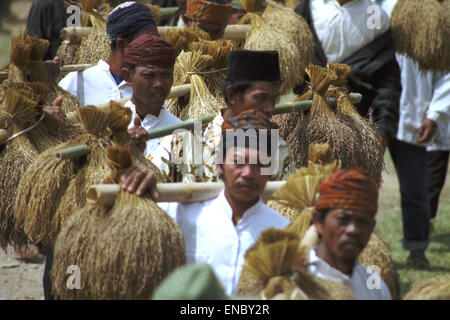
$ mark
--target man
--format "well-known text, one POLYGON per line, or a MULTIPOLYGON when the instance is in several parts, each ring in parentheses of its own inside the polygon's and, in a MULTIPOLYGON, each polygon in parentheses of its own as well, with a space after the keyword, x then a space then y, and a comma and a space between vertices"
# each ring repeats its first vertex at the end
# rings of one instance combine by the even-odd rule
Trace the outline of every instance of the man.
MULTIPOLYGON (((410 252, 407 261, 408 266, 418 269, 429 269, 429 263, 425 253, 429 243, 429 238, 433 225, 430 219, 436 218, 440 192, 445 182, 450 148, 450 72, 443 70, 429 70, 422 68, 417 58, 396 52, 396 58, 400 67, 402 91, 400 98, 400 115, 397 134, 389 145, 389 150, 397 171, 400 186, 403 227, 403 248, 410 252)), ((434 23, 435 17, 417 12, 414 21, 424 21, 420 28, 425 29, 431 34, 436 33, 432 28, 441 27, 434 23)), ((406 6, 402 4, 396 11, 397 17, 401 17, 405 15, 404 9, 408 9, 408 14, 422 7, 424 1, 410 1, 406 6)), ((386 0, 382 4, 390 16, 398 0, 386 0)), ((403 32, 401 42, 416 43, 412 39, 415 35, 403 32)), ((443 45, 430 43, 430 49, 443 45)), ((436 0, 426 0, 432 5, 436 0)))
POLYGON ((105 103, 111 100, 117 100, 130 97, 132 93, 131 87, 127 85, 120 74, 120 71, 123 63, 124 51, 130 42, 142 34, 148 32, 158 36, 157 26, 153 15, 147 6, 134 2, 125 2, 116 7, 109 15, 106 21, 106 30, 108 37, 111 42, 111 53, 107 62, 100 60, 97 65, 82 72, 71 72, 59 82, 59 86, 66 90, 76 97, 77 97, 81 106, 88 105, 96 105, 105 103))
POLYGON ((309 25, 313 35, 314 44, 313 64, 325 67, 328 61, 347 64, 351 67, 347 85, 350 92, 358 92, 362 94, 362 100, 357 106, 358 112, 365 118, 371 110, 371 117, 376 125, 382 141, 386 148, 389 140, 395 136, 398 122, 399 98, 401 89, 399 68, 394 55, 394 49, 387 13, 381 9, 376 11, 378 15, 375 20, 380 24, 373 26, 369 24, 368 8, 373 5, 372 0, 304 0, 295 8, 295 12, 302 16, 309 25))
POLYGON ((187 0, 186 13, 184 16, 186 20, 186 25, 195 25, 206 32, 210 35, 211 40, 217 40, 222 38, 226 27, 231 10, 231 4, 227 4, 225 0, 216 0, 212 1, 200 0, 187 0))
MULTIPOLYGON (((131 99, 124 105, 132 110, 133 120, 129 126, 129 132, 132 136, 137 138, 141 135, 146 135, 148 130, 182 122, 178 118, 171 114, 164 105, 165 100, 169 94, 173 81, 173 69, 176 57, 176 51, 170 44, 151 34, 145 33, 131 42, 124 52, 124 60, 125 64, 122 69, 122 73, 127 81, 132 87, 133 91, 131 99)), ((145 155, 152 154, 158 145, 159 139, 147 140, 146 145, 141 145, 145 155)))
POLYGON ((389 291, 386 285, 377 273, 371 269, 367 268, 356 262, 359 255, 366 245, 375 226, 375 215, 377 211, 378 191, 375 183, 363 169, 346 169, 337 171, 319 185, 319 197, 315 205, 314 223, 321 242, 319 246, 311 250, 307 270, 311 275, 340 282, 352 291, 356 299, 371 300, 391 300, 389 291))
POLYGON ((212 268, 224 287, 226 294, 231 295, 237 291, 239 278, 242 270, 246 251, 253 245, 263 231, 269 227, 282 228, 289 224, 288 220, 261 202, 260 197, 269 177, 262 169, 267 169, 262 160, 262 155, 271 154, 271 139, 260 134, 261 129, 268 130, 269 136, 272 128, 270 120, 258 111, 250 110, 230 120, 226 120, 223 125, 222 139, 217 156, 217 169, 225 185, 224 190, 214 199, 206 201, 187 204, 171 203, 160 203, 161 207, 176 220, 184 235, 187 263, 208 263, 212 268), (251 134, 244 135, 252 132, 256 133, 252 139, 251 134), (244 143, 239 143, 242 136, 244 143))
POLYGON ((66 11, 68 4, 61 0, 38 0, 33 2, 27 20, 27 33, 38 38, 49 40, 50 41, 50 45, 46 54, 43 60, 51 60, 55 58, 58 49, 62 41, 60 35, 60 31, 66 26, 68 15, 66 11))
MULTIPOLYGON (((239 50, 230 52, 227 69, 227 77, 222 87, 222 92, 228 108, 223 109, 221 115, 216 116, 206 129, 200 138, 197 132, 193 135, 189 133, 166 137, 163 146, 168 146, 167 140, 172 140, 171 147, 165 149, 159 148, 151 160, 156 164, 165 175, 169 175, 174 180, 190 183, 195 182, 217 181, 219 177, 215 163, 215 151, 221 139, 223 122, 247 110, 255 109, 270 117, 280 95, 281 80, 279 66, 278 51, 260 51, 239 50), (176 168, 168 164, 168 160, 178 162, 176 168), (195 143, 200 144, 199 149, 200 157, 196 154, 195 143)), ((293 154, 284 141, 279 138, 277 170, 270 180, 285 180, 289 174, 295 170, 295 164, 293 154)))
POLYGON ((169 20, 167 23, 168 26, 174 26, 181 27, 185 26, 185 20, 186 18, 184 16, 186 12, 186 8, 187 4, 186 5, 186 0, 177 0, 176 3, 178 7, 178 9, 174 14, 169 20))

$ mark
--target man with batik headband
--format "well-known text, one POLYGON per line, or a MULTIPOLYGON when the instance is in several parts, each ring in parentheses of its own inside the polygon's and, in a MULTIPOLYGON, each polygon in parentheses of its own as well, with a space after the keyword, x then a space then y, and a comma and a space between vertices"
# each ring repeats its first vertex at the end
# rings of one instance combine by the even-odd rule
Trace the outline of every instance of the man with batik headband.
POLYGON ((144 5, 132 1, 125 2, 116 7, 109 15, 106 21, 106 30, 108 37, 111 42, 111 53, 107 62, 100 60, 97 65, 80 72, 71 72, 59 82, 59 86, 77 97, 81 106, 88 105, 96 105, 105 103, 111 100, 117 100, 130 97, 132 93, 132 89, 123 79, 120 72, 123 63, 124 51, 130 42, 142 34, 148 32, 159 36, 155 19, 149 8, 144 5))
POLYGON ((175 203, 159 203, 160 207, 176 220, 184 235, 187 263, 208 263, 212 268, 224 287, 228 295, 236 293, 246 251, 254 244, 264 230, 271 227, 282 228, 288 225, 289 221, 263 203, 260 198, 269 177, 263 171, 270 165, 262 158, 273 153, 272 142, 270 135, 273 128, 269 119, 259 112, 254 110, 248 110, 242 114, 223 122, 222 138, 218 148, 218 154, 217 169, 224 182, 225 187, 217 197, 211 200, 187 204, 175 203))
MULTIPOLYGON (((153 159, 160 169, 168 175, 170 171, 164 158, 177 162, 175 180, 181 180, 185 183, 215 181, 219 179, 215 164, 216 157, 215 153, 222 136, 222 125, 224 120, 228 120, 249 109, 255 109, 270 118, 275 105, 279 99, 281 82, 278 54, 276 51, 261 51, 239 50, 230 52, 228 62, 227 77, 222 87, 223 95, 228 107, 222 110, 222 114, 215 117, 205 130, 202 137, 188 133, 177 135, 173 138, 170 157, 167 151, 162 150, 157 154, 161 155, 161 160, 153 159), (201 158, 195 151, 195 144, 200 144, 201 158)), ((295 164, 292 152, 282 139, 278 139, 278 149, 275 156, 278 160, 271 165, 277 168, 275 173, 271 176, 270 180, 285 180, 289 174, 295 171, 295 164)), ((165 139, 172 139, 170 136, 165 139)))
POLYGON ((375 183, 363 169, 347 169, 337 171, 319 185, 319 197, 315 205, 314 223, 321 242, 319 246, 310 251, 309 260, 307 271, 315 276, 332 280, 339 282, 348 287, 353 293, 356 299, 369 300, 390 300, 391 296, 386 285, 375 271, 357 263, 357 258, 367 244, 375 225, 375 216, 377 211, 378 191, 375 183))
POLYGON ((188 24, 193 24, 205 31, 210 35, 211 40, 217 40, 223 37, 223 34, 228 21, 232 6, 227 1, 221 0, 205 1, 207 0, 187 0, 187 7, 185 17, 188 21, 188 24))
MULTIPOLYGON (((124 105, 132 110, 133 120, 129 126, 129 133, 136 138, 145 138, 148 130, 175 124, 181 122, 178 118, 171 114, 164 105, 165 100, 169 94, 173 81, 173 69, 176 57, 176 51, 171 45, 158 37, 149 33, 145 33, 131 42, 124 52, 124 66, 121 71, 128 83, 132 85, 133 93, 131 99, 124 105)), ((159 139, 151 139, 141 145, 144 155, 148 155, 154 151, 158 145, 159 139)), ((144 142, 146 140, 139 139, 138 141, 144 142)))

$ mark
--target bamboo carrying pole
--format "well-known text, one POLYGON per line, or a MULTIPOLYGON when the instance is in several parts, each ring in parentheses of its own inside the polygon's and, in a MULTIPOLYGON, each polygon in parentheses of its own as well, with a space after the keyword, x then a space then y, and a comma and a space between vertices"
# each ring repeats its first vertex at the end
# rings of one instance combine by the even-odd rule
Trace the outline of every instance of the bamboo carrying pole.
MULTIPOLYGON (((223 182, 205 182, 201 183, 194 183, 190 184, 186 183, 158 183, 157 188, 159 197, 157 202, 171 202, 188 203, 204 201, 212 199, 218 196, 218 195, 224 187, 223 182)), ((94 185, 89 188, 86 197, 88 202, 103 205, 112 205, 116 198, 116 197, 120 190, 120 185, 116 184, 101 184, 97 185, 94 185)), ((271 181, 267 183, 261 196, 264 201, 271 199, 273 193, 284 185, 285 181, 271 181)))
MULTIPOLYGON (((62 38, 69 42, 71 44, 76 44, 80 42, 84 38, 88 36, 92 29, 91 27, 67 27, 62 29, 60 34, 62 38)), ((250 29, 250 25, 228 25, 225 29, 223 39, 228 40, 240 40, 245 39, 247 33, 250 29)), ((159 26, 158 31, 160 35, 160 38, 165 39, 167 30, 172 29, 182 28, 183 27, 171 26, 159 26)))
POLYGON ((56 153, 55 155, 58 160, 81 157, 89 154, 90 150, 88 146, 84 144, 79 145, 75 146, 65 149, 64 149, 56 153))
MULTIPOLYGON (((214 119, 215 115, 209 115, 199 119, 187 120, 175 125, 171 125, 151 130, 148 131, 148 139, 152 139, 161 137, 172 134, 175 130, 179 129, 183 129, 193 131, 195 127, 195 123, 200 121, 204 124, 208 123, 214 119)), ((272 114, 275 115, 293 112, 297 112, 306 110, 310 108, 313 100, 304 100, 306 101, 291 102, 283 104, 277 105, 275 107, 272 114)), ((360 102, 362 98, 362 95, 358 93, 350 93, 350 98, 353 104, 356 104, 360 102)), ((327 101, 330 106, 336 103, 336 98, 328 98, 327 101)))

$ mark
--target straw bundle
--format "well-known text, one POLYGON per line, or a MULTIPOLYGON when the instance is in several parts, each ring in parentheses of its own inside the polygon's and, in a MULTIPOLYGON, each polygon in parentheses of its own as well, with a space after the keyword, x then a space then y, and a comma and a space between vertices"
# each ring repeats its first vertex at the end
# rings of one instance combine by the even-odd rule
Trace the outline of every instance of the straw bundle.
POLYGON ((87 64, 96 63, 100 60, 107 61, 111 53, 110 42, 105 31, 103 30, 98 31, 96 30, 92 30, 87 37, 83 38, 76 53, 74 60, 74 64, 87 64))
POLYGON ((355 132, 358 139, 359 152, 354 154, 356 166, 362 167, 368 171, 379 187, 381 186, 382 180, 382 171, 384 167, 384 149, 375 125, 371 120, 361 117, 352 103, 350 99, 347 91, 344 87, 347 82, 347 78, 350 71, 350 66, 343 64, 336 64, 328 63, 327 68, 334 71, 337 76, 337 80, 333 81, 325 96, 331 98, 337 98, 336 112, 337 118, 355 132))
POLYGON ((367 245, 358 258, 358 262, 365 266, 377 266, 380 270, 380 276, 386 284, 389 289, 392 299, 400 299, 400 286, 398 273, 390 254, 390 247, 373 231, 372 234, 367 245))
POLYGON ((158 5, 146 4, 145 4, 150 10, 152 13, 158 25, 161 20, 161 18, 162 14, 161 9, 158 5))
POLYGON ((8 79, 15 82, 21 82, 25 81, 26 77, 26 73, 30 58, 31 52, 33 45, 27 39, 26 31, 22 30, 12 37, 11 44, 11 55, 9 67, 9 72, 8 79))
POLYGON ((418 281, 414 283, 411 288, 405 296, 403 300, 450 300, 450 274, 438 276, 432 278, 418 281))
MULTIPOLYGON (((267 6, 262 15, 262 17, 267 24, 281 31, 291 38, 293 42, 296 46, 300 57, 300 64, 295 67, 301 72, 301 77, 297 84, 302 84, 305 69, 312 61, 312 57, 314 45, 312 34, 308 25, 304 19, 298 14, 293 11, 293 7, 289 8, 286 2, 286 6, 271 0, 267 0, 267 6)), ((292 0, 295 2, 300 2, 297 0, 292 0)))
POLYGON ((205 83, 204 72, 211 70, 211 66, 215 66, 215 62, 212 56, 203 54, 196 51, 190 51, 182 54, 177 57, 174 69, 174 85, 180 85, 190 83, 192 86, 189 97, 182 97, 167 100, 166 104, 169 111, 178 117, 183 120, 197 118, 211 114, 218 114, 220 109, 226 106, 222 98, 216 98, 210 91, 205 83))
MULTIPOLYGON (((131 117, 131 111, 111 101, 110 112, 102 111, 94 107, 85 107, 78 109, 78 117, 83 126, 84 133, 56 147, 50 149, 45 152, 30 166, 20 183, 15 204, 16 218, 24 225, 24 229, 30 239, 35 242, 53 243, 60 229, 62 222, 73 213, 84 207, 87 189, 92 185, 107 182, 111 173, 105 148, 113 142, 126 143, 130 138, 126 130, 131 117), (66 148, 86 143, 90 151, 89 155, 78 159, 66 159, 58 160, 54 154, 66 148)), ((133 143, 132 148, 132 159, 149 167, 153 170, 158 181, 163 180, 157 168, 144 158, 144 157, 133 143)))
POLYGON ((265 22, 261 17, 256 14, 247 13, 241 20, 240 23, 250 23, 252 27, 251 28, 247 35, 243 49, 254 50, 275 50, 279 52, 280 68, 281 77, 284 81, 281 88, 281 93, 283 94, 289 92, 298 84, 303 83, 303 78, 304 70, 301 70, 303 56, 302 58, 297 46, 289 35, 265 22))
POLYGON ((284 230, 277 230, 272 228, 263 232, 260 238, 247 252, 244 265, 239 283, 239 294, 244 295, 254 295, 259 293, 263 299, 298 299, 302 300, 317 299, 351 299, 354 297, 349 290, 337 283, 322 279, 317 278, 308 274, 302 270, 305 258, 308 253, 308 249, 300 246, 300 237, 295 233, 284 230))
MULTIPOLYGON (((145 197, 140 198, 133 194, 121 191, 111 208, 96 204, 90 204, 73 214, 64 224, 55 244, 54 261, 51 275, 56 297, 62 299, 149 299, 154 289, 171 271, 185 263, 184 243, 181 231, 174 221, 149 198, 145 197), (69 290, 66 285, 68 276, 66 270, 69 265, 78 265, 81 271, 81 290, 69 290)), ((113 171, 112 179, 117 181, 117 173, 131 163, 131 153, 122 147, 109 147, 107 152, 113 171)))
POLYGON ((186 26, 182 28, 175 28, 167 30, 165 40, 169 43, 176 49, 178 54, 189 49, 189 44, 201 40, 210 40, 210 37, 208 33, 195 26, 186 26))
POLYGON ((450 5, 435 0, 399 0, 396 4, 392 12, 391 19, 391 25, 394 42, 396 49, 399 53, 405 54, 418 62, 420 69, 427 70, 450 71, 450 16, 449 9, 450 5))

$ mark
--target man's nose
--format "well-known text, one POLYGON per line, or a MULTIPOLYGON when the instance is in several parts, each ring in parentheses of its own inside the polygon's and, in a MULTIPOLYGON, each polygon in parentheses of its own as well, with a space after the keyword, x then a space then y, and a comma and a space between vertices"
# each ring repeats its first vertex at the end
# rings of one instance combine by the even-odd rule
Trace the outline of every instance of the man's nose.
POLYGON ((272 114, 274 107, 275 104, 273 100, 268 100, 264 102, 262 110, 265 114, 272 115, 272 114))

